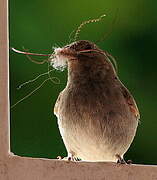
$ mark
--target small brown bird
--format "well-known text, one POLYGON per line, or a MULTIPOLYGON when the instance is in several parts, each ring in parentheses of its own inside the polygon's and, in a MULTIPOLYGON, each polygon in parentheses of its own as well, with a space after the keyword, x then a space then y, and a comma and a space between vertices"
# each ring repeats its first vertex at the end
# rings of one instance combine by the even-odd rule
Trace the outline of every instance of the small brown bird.
POLYGON ((138 124, 139 112, 134 99, 128 90, 120 81, 113 65, 109 59, 111 56, 106 52, 101 50, 92 42, 84 40, 80 40, 64 47, 55 49, 52 61, 55 68, 60 68, 68 66, 68 79, 66 87, 60 94, 55 105, 54 112, 58 119, 59 129, 68 153, 68 157, 72 159, 79 158, 86 161, 104 161, 123 162, 123 156, 128 149, 134 138, 138 124))

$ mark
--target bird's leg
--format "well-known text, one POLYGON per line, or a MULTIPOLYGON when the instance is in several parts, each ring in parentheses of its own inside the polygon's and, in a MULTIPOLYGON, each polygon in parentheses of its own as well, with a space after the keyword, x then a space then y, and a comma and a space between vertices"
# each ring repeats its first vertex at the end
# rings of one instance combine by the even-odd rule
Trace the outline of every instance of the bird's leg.
POLYGON ((72 153, 68 153, 68 156, 67 157, 63 157, 63 159, 61 156, 57 156, 58 161, 59 160, 63 160, 74 161, 81 161, 81 159, 79 159, 79 158, 74 156, 72 153))
POLYGON ((75 154, 69 153, 68 154, 67 160, 68 159, 70 161, 79 161, 81 160, 73 155, 75 154))
POLYGON ((119 164, 127 164, 123 158, 118 154, 116 154, 116 158, 118 159, 117 162, 119 164))
POLYGON ((67 156, 68 161, 75 161, 74 155, 72 153, 68 153, 68 158, 67 156))
POLYGON ((117 160, 118 158, 117 163, 120 164, 132 164, 132 160, 127 160, 127 162, 118 154, 116 154, 117 160))

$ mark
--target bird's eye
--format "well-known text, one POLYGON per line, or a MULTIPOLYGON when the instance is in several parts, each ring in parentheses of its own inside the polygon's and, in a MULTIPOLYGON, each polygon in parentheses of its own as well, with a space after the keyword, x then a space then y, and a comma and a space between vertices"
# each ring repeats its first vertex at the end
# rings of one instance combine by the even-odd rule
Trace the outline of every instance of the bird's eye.
POLYGON ((67 45, 66 44, 65 48, 69 48, 71 46, 67 45))

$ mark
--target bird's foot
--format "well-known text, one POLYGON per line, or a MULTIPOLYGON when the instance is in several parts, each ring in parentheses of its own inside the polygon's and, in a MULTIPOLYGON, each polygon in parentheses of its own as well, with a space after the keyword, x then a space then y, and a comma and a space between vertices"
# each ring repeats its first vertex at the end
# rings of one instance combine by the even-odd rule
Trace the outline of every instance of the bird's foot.
POLYGON ((119 154, 116 154, 116 158, 118 159, 117 162, 117 164, 132 164, 132 160, 125 161, 119 154))
POLYGON ((80 161, 82 160, 77 157, 73 157, 75 156, 71 157, 68 157, 68 160, 71 161, 80 161))
POLYGON ((132 164, 132 160, 127 160, 127 164, 132 164))
POLYGON ((64 159, 60 156, 57 156, 58 161, 59 160, 60 160, 64 159))
POLYGON ((68 161, 79 161, 81 160, 77 157, 76 157, 74 152, 68 152, 68 158, 67 156, 68 161))
POLYGON ((126 164, 126 162, 121 156, 117 154, 116 156, 118 160, 117 159, 117 164, 126 164))
POLYGON ((81 161, 81 159, 77 157, 72 156, 64 157, 62 158, 61 156, 57 156, 57 159, 60 160, 74 161, 81 161))

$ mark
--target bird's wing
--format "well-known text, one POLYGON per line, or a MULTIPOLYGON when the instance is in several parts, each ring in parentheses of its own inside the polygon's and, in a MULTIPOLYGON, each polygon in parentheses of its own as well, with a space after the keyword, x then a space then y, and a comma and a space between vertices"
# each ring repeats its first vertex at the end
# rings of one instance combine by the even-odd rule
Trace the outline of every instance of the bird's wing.
POLYGON ((57 117, 58 116, 58 112, 60 101, 62 94, 62 92, 61 92, 58 97, 54 107, 54 113, 57 117))
POLYGON ((137 106, 135 101, 133 97, 130 93, 127 88, 126 88, 122 85, 121 87, 122 93, 125 99, 127 104, 128 104, 129 107, 131 112, 135 115, 137 119, 140 119, 140 114, 137 106))

